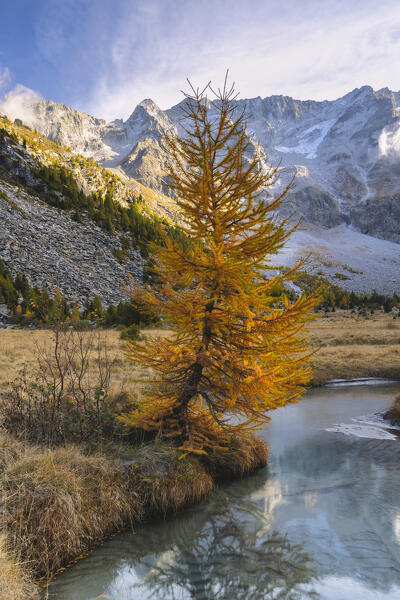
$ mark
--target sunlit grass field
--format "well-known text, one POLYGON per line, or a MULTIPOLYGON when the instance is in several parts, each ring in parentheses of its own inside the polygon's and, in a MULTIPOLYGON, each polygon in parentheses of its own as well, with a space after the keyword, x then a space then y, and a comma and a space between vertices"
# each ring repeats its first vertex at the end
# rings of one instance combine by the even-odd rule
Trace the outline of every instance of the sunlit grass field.
MULTIPOLYGON (((320 385, 333 378, 349 378, 370 376, 400 378, 400 319, 393 319, 392 315, 379 313, 366 317, 359 316, 348 311, 338 311, 327 316, 321 316, 308 325, 306 333, 311 349, 316 351, 311 360, 313 370, 312 385, 320 385)), ((0 392, 25 369, 29 371, 34 368, 36 347, 50 344, 52 333, 47 330, 16 330, 0 330, 0 392)), ((116 395, 122 391, 134 394, 139 394, 151 376, 150 371, 138 368, 126 355, 126 342, 120 339, 120 332, 114 329, 99 331, 100 342, 108 347, 109 355, 113 364, 111 386, 111 392, 116 395)), ((168 336, 170 332, 164 328, 145 331, 145 336, 168 336)))
POLYGON ((358 316, 348 311, 339 311, 317 319, 309 325, 307 335, 310 347, 317 351, 312 358, 313 374, 312 385, 321 385, 334 378, 376 377, 400 378, 400 319, 393 319, 391 314, 376 313, 367 317, 358 316))

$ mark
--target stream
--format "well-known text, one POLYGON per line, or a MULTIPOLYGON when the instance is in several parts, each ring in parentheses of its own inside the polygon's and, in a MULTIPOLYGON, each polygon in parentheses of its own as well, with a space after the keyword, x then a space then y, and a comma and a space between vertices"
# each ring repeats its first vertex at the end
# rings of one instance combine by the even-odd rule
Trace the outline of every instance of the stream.
POLYGON ((377 413, 386 409, 400 389, 400 384, 362 380, 349 385, 339 381, 325 387, 309 391, 300 402, 274 411, 270 422, 261 433, 270 445, 270 465, 245 479, 222 485, 203 503, 189 508, 166 521, 154 522, 113 537, 88 556, 60 575, 49 586, 48 597, 54 600, 285 600, 305 599, 338 600, 398 600, 400 596, 400 437, 400 432, 383 421, 377 413))

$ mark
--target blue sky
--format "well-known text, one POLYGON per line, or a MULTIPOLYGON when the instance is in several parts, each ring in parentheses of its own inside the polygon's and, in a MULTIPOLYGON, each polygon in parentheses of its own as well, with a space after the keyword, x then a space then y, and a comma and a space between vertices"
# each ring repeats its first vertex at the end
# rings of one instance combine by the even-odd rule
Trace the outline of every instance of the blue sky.
POLYGON ((173 0, 2 0, 0 18, 0 96, 8 95, 9 103, 22 94, 34 93, 109 120, 120 117, 126 118, 143 98, 151 97, 161 108, 167 108, 180 100, 186 77, 200 85, 211 79, 218 85, 228 67, 242 97, 267 96, 273 94, 285 94, 304 99, 332 99, 366 83, 377 89, 385 86, 400 90, 400 0, 334 0, 173 0))

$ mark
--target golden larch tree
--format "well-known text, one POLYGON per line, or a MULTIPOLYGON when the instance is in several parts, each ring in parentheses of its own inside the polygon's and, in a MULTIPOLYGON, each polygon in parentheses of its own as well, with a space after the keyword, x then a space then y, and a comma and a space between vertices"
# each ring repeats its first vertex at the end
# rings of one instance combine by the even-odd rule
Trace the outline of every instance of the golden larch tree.
POLYGON ((191 242, 187 250, 165 236, 164 245, 153 247, 159 284, 158 289, 135 287, 133 293, 135 300, 154 309, 171 327, 172 336, 129 343, 128 352, 133 361, 152 370, 154 379, 149 390, 122 419, 130 426, 158 432, 159 436, 173 438, 184 452, 202 453, 229 448, 233 436, 243 435, 267 422, 269 411, 299 398, 310 375, 306 360, 306 346, 301 330, 312 311, 315 298, 303 296, 291 303, 286 296, 284 282, 292 277, 292 271, 277 274, 269 259, 284 245, 293 228, 276 218, 276 211, 289 191, 287 186, 273 201, 266 199, 265 190, 276 182, 278 168, 265 172, 245 130, 244 114, 236 115, 234 86, 228 88, 226 81, 222 91, 214 92, 209 84, 202 92, 193 88, 186 96, 183 111, 184 136, 167 138, 172 164, 169 174, 182 218, 182 227, 191 242))

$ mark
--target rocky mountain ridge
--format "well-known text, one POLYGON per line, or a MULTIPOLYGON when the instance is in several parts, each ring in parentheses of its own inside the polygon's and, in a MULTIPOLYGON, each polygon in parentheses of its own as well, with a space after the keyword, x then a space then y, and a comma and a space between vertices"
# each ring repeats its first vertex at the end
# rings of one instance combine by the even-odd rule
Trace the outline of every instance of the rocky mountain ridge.
MULTIPOLYGON (((62 202, 62 193, 51 189, 43 178, 50 169, 70 174, 82 194, 96 194, 104 199, 111 189, 114 203, 128 208, 140 194, 144 198, 139 209, 151 219, 152 213, 176 222, 180 220, 174 200, 130 177, 122 170, 130 168, 145 181, 147 176, 161 188, 165 183, 163 175, 168 159, 162 140, 164 132, 181 132, 180 105, 163 114, 150 100, 138 106, 130 118, 130 139, 141 138, 131 153, 125 154, 123 160, 110 155, 109 135, 117 153, 115 131, 127 126, 121 121, 110 125, 61 105, 54 105, 55 115, 47 121, 47 134, 56 137, 56 125, 59 124, 59 136, 69 147, 53 141, 19 123, 0 118, 0 255, 13 275, 24 272, 32 286, 61 287, 67 298, 82 304, 87 296, 98 295, 105 305, 127 298, 126 285, 130 274, 139 282, 142 277, 144 258, 134 247, 127 248, 126 229, 107 230, 95 224, 84 209, 79 216, 71 210, 58 210, 57 198, 62 202), (74 154, 70 145, 83 150, 87 141, 90 152, 96 146, 104 164, 113 163, 114 167, 103 167, 81 154, 74 154), (52 193, 51 205, 41 196, 52 193), (109 132, 100 140, 99 131, 109 132), (66 120, 63 125, 59 110, 66 120)), ((400 248, 398 244, 355 231, 355 225, 349 220, 358 212, 368 211, 383 226, 375 196, 340 203, 323 188, 328 178, 317 187, 317 165, 321 166, 324 140, 314 144, 299 141, 304 132, 304 119, 312 119, 322 110, 318 102, 305 106, 279 99, 266 108, 274 116, 275 130, 269 132, 271 146, 284 143, 283 132, 287 131, 289 122, 298 129, 296 142, 303 152, 313 153, 309 167, 296 164, 297 182, 286 210, 305 216, 307 221, 288 241, 273 263, 277 266, 291 266, 297 258, 311 257, 307 270, 355 292, 370 293, 375 289, 389 296, 398 291, 400 284, 400 248)), ((394 115, 393 135, 386 130, 387 140, 376 138, 388 155, 380 167, 383 171, 391 159, 391 177, 382 181, 389 191, 395 184, 396 163, 390 148, 397 143, 395 134, 397 121, 394 115)), ((390 238, 390 230, 396 233, 400 220, 393 209, 384 235, 390 238)), ((253 148, 257 149, 267 166, 264 148, 251 131, 248 119, 247 125, 253 148)), ((276 160, 298 153, 288 146, 280 146, 275 155, 276 160)), ((253 120, 264 121, 253 115, 264 110, 262 99, 251 103, 253 120)), ((379 196, 382 203, 396 203, 395 193, 379 196)), ((294 166, 286 164, 281 180, 292 176, 294 166)), ((40 110, 47 110, 52 103, 42 102, 40 110)), ((352 94, 355 101, 360 94, 352 94)))
MULTIPOLYGON (((362 233, 400 243, 400 92, 394 92, 386 88, 376 91, 367 85, 332 101, 303 101, 284 96, 275 96, 235 101, 237 114, 244 110, 246 115, 246 127, 253 144, 259 151, 266 168, 279 164, 281 169, 280 186, 295 177, 295 185, 284 208, 284 214, 303 218, 308 222, 330 228, 345 224, 362 233)), ((182 133, 182 107, 185 100, 164 112, 150 99, 141 102, 126 121, 119 119, 109 123, 52 101, 35 101, 30 107, 34 125, 46 136, 70 146, 73 150, 98 161, 105 166, 116 168, 145 185, 164 193, 168 191, 165 172, 169 157, 162 141, 165 133, 182 133)))

